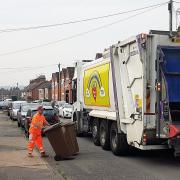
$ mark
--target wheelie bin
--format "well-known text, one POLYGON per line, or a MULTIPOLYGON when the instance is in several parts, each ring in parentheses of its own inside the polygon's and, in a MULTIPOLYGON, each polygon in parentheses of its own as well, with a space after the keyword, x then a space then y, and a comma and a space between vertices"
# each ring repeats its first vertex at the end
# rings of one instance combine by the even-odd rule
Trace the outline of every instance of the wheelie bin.
POLYGON ((54 159, 57 161, 63 159, 65 159, 71 156, 76 155, 79 151, 79 149, 76 137, 75 128, 75 123, 73 122, 68 122, 66 123, 60 122, 45 129, 44 132, 46 135, 56 155, 55 155, 54 159))

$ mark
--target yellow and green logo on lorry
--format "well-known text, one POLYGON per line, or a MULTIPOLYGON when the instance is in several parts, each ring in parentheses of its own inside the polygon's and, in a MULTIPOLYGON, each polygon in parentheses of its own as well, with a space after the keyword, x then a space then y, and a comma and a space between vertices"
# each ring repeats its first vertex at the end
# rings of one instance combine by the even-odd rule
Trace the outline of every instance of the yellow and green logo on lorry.
POLYGON ((99 106, 108 107, 110 106, 109 91, 109 73, 110 65, 109 63, 105 63, 91 68, 84 71, 84 77, 83 82, 84 82, 83 86, 84 100, 85 105, 90 106, 99 106))

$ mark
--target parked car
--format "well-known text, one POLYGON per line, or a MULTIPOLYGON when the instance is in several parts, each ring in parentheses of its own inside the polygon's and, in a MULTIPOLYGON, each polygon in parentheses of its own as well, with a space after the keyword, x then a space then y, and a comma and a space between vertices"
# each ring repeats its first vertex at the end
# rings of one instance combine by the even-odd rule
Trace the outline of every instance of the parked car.
POLYGON ((64 101, 55 101, 53 107, 54 105, 54 112, 55 110, 56 114, 60 115, 59 112, 60 114, 60 109, 62 109, 63 105, 67 103, 64 101))
POLYGON ((72 117, 73 107, 73 106, 67 103, 65 104, 64 105, 63 103, 62 108, 59 109, 59 115, 64 118, 71 118, 72 117))
POLYGON ((28 104, 24 103, 26 104, 22 104, 21 103, 20 108, 17 114, 17 121, 18 127, 20 127, 24 128, 25 120, 27 113, 27 111, 31 108, 36 108, 40 105, 39 104, 33 103, 26 103, 28 104))
POLYGON ((4 103, 4 101, 0 101, 0 109, 3 109, 4 103))
POLYGON ((52 106, 51 103, 52 102, 46 102, 44 101, 40 104, 43 106, 52 106))
POLYGON ((9 117, 10 115, 10 113, 12 109, 12 102, 9 102, 9 104, 7 108, 7 113, 9 117))
MULTIPOLYGON (((44 110, 45 111, 43 113, 45 117, 49 124, 53 125, 54 124, 60 121, 59 117, 56 114, 54 110, 51 106, 43 106, 44 110)), ((29 137, 29 130, 31 122, 33 117, 37 112, 37 107, 35 108, 36 107, 31 107, 27 112, 27 114, 24 122, 26 123, 24 123, 25 135, 27 137, 29 137)))
POLYGON ((20 108, 21 104, 26 103, 28 102, 25 101, 15 101, 11 103, 10 114, 10 119, 15 120, 17 120, 17 114, 20 108))
POLYGON ((9 106, 12 101, 12 99, 5 99, 3 102, 2 109, 4 110, 8 110, 9 106))
POLYGON ((31 103, 38 103, 38 104, 42 103, 42 100, 35 100, 31 103))

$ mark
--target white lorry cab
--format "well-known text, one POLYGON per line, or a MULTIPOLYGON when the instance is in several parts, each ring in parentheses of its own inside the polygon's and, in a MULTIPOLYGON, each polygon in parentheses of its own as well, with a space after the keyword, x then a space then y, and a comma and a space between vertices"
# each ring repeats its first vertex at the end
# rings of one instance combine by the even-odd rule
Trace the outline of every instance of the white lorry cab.
POLYGON ((123 155, 127 153, 132 146, 142 150, 148 150, 167 149, 171 148, 175 150, 175 155, 178 156, 180 152, 180 62, 180 41, 175 32, 173 37, 169 37, 169 32, 161 31, 150 31, 150 34, 140 34, 124 41, 121 41, 105 50, 101 58, 91 61, 76 61, 75 74, 73 81, 73 91, 74 107, 72 119, 76 124, 77 135, 82 135, 85 133, 92 133, 93 140, 95 145, 101 145, 103 149, 111 149, 114 154, 119 155, 123 155))

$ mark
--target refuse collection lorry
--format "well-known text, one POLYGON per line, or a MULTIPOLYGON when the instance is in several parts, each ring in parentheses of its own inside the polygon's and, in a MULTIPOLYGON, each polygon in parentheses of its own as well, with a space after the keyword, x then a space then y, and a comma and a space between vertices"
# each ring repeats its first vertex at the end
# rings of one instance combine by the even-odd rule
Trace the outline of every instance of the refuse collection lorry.
POLYGON ((105 50, 101 58, 91 61, 77 61, 75 67, 75 74, 73 80, 73 89, 74 109, 72 119, 76 124, 77 135, 81 136, 85 133, 91 132, 93 140, 95 145, 101 145, 103 149, 111 149, 115 155, 123 155, 129 152, 131 146, 143 150, 174 149, 177 157, 180 153, 180 41, 175 32, 173 37, 169 37, 169 32, 163 31, 152 31, 148 34, 140 34, 124 41, 120 41, 116 44, 105 50))

